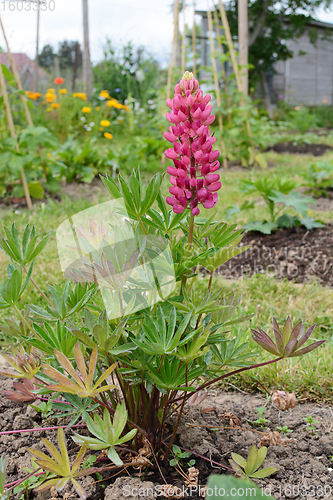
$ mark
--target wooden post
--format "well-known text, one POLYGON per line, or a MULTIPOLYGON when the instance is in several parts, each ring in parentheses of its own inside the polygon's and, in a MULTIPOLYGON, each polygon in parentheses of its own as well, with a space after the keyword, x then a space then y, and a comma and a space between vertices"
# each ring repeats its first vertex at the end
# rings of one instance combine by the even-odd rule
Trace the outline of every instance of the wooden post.
POLYGON ((84 39, 83 62, 83 71, 85 91, 87 95, 88 99, 90 99, 92 90, 92 73, 90 52, 89 31, 88 3, 88 0, 82 0, 83 14, 83 23, 84 39))
POLYGON ((77 71, 78 64, 79 50, 79 43, 77 42, 75 46, 75 53, 73 69, 73 75, 72 88, 72 92, 74 92, 76 83, 77 71))
MULTIPOLYGON (((225 9, 222 0, 219 0, 219 4, 222 22, 228 46, 235 77, 238 90, 240 93, 240 101, 242 107, 245 103, 244 95, 242 91, 242 84, 240 76, 232 39, 229 25, 225 9)), ((255 158, 255 151, 251 126, 247 116, 247 112, 245 112, 245 119, 247 131, 249 138, 250 138, 253 158, 255 158)))
POLYGON ((241 78, 242 90, 245 95, 248 95, 248 30, 248 0, 238 0, 238 33, 239 55, 239 63, 241 66, 241 78))
POLYGON ((166 98, 170 98, 171 91, 172 77, 172 71, 174 66, 177 59, 178 34, 178 20, 179 4, 179 0, 175 0, 174 7, 174 29, 172 45, 169 67, 168 72, 167 89, 166 98))
MULTIPOLYGON (((220 109, 221 106, 221 100, 219 84, 215 52, 213 36, 213 29, 212 18, 210 8, 210 4, 209 0, 207 0, 207 12, 210 38, 211 54, 213 70, 215 86, 216 94, 216 98, 217 104, 220 109)), ((219 129, 221 133, 221 144, 223 159, 223 166, 226 170, 228 167, 225 144, 223 134, 223 117, 221 112, 219 109, 218 115, 219 125, 219 129)))
POLYGON ((185 0, 183 2, 183 28, 182 47, 182 64, 181 62, 182 74, 186 73, 185 72, 186 66, 186 19, 185 14, 186 4, 185 0))
MULTIPOLYGON (((2 31, 5 41, 7 49, 7 53, 9 57, 11 64, 12 71, 18 88, 21 92, 23 90, 22 87, 19 76, 12 54, 10 50, 8 41, 5 32, 1 17, 0 18, 0 23, 2 31)), ((26 98, 24 95, 20 94, 20 98, 24 109, 27 121, 29 126, 33 126, 33 122, 31 116, 30 111, 28 107, 26 98)))
MULTIPOLYGON (((10 130, 11 137, 15 139, 15 147, 16 151, 19 151, 19 147, 16 134, 13 120, 9 101, 4 77, 1 64, 0 65, 0 85, 1 91, 4 101, 8 126, 10 130)), ((26 200, 27 205, 28 209, 32 209, 32 204, 28 187, 25 175, 24 169, 22 167, 21 172, 21 178, 26 200)))
POLYGON ((34 85, 34 91, 37 92, 38 88, 38 80, 39 74, 38 76, 39 60, 39 37, 40 17, 40 0, 37 0, 37 25, 36 46, 36 51, 35 64, 34 85))
POLYGON ((192 41, 193 61, 193 73, 195 77, 196 75, 197 68, 196 59, 197 55, 196 54, 196 28, 195 17, 196 7, 195 0, 193 0, 193 8, 194 12, 193 19, 192 37, 192 41))

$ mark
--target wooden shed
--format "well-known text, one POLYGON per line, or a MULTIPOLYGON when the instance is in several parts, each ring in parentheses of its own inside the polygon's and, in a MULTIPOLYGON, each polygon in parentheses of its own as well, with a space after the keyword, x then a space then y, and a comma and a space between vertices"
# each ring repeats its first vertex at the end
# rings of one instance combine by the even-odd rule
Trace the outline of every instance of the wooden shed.
MULTIPOLYGON (((316 21, 311 21, 306 25, 305 32, 302 36, 294 40, 287 40, 286 44, 293 53, 293 57, 285 61, 277 61, 272 74, 267 75, 267 82, 272 103, 276 103, 280 100, 292 105, 302 104, 307 105, 333 104, 333 24, 316 21)), ((197 15, 201 16, 201 47, 199 65, 210 65, 209 46, 209 35, 207 15, 207 11, 196 11, 197 15)), ((227 73, 232 72, 232 68, 227 63, 226 68, 227 73)))

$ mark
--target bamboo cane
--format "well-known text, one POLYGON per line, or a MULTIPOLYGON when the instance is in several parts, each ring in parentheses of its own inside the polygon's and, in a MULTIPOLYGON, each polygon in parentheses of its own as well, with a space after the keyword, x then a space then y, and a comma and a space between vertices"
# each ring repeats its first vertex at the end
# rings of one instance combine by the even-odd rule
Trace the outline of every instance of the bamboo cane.
MULTIPOLYGON (((0 65, 0 86, 4 101, 5 104, 7 120, 10 131, 11 136, 15 139, 15 147, 16 151, 19 151, 19 147, 16 134, 9 101, 6 86, 1 64, 0 65)), ((22 183, 28 208, 28 209, 32 209, 32 204, 28 187, 25 175, 24 169, 22 167, 21 171, 21 175, 22 183)))
POLYGON ((174 31, 173 36, 172 47, 168 72, 167 89, 167 96, 166 94, 167 99, 170 98, 172 78, 172 72, 177 56, 178 32, 178 20, 179 4, 179 0, 175 0, 174 7, 174 31))
MULTIPOLYGON (((241 106, 244 106, 245 102, 239 70, 234 49, 234 47, 231 35, 230 28, 225 9, 222 0, 219 0, 219 5, 223 27, 224 29, 227 42, 231 59, 236 81, 237 87, 240 94, 240 100, 241 106)), ((247 131, 251 144, 253 159, 255 159, 255 151, 251 126, 247 116, 247 112, 245 112, 245 119, 247 131)))
MULTIPOLYGON (((2 31, 5 41, 7 49, 7 53, 9 57, 14 78, 16 82, 17 87, 20 91, 24 91, 23 90, 17 69, 11 52, 9 46, 8 40, 6 36, 3 24, 0 15, 0 23, 2 31)), ((33 122, 31 116, 30 111, 27 104, 26 98, 24 95, 20 94, 20 98, 23 106, 27 121, 29 126, 33 126, 33 122)))
MULTIPOLYGON (((209 0, 207 0, 207 11, 210 39, 211 53, 213 70, 216 93, 217 104, 220 109, 221 106, 221 100, 219 84, 217 68, 216 60, 215 55, 215 50, 213 36, 213 29, 212 18, 210 8, 210 4, 209 0)), ((219 128, 221 135, 221 145, 223 157, 223 166, 226 170, 228 167, 225 143, 223 135, 224 128, 223 127, 223 119, 221 111, 219 110, 218 114, 219 128)))
POLYGON ((183 5, 183 28, 182 47, 182 65, 181 63, 182 70, 182 74, 186 73, 185 72, 186 60, 186 19, 185 15, 186 3, 184 0, 183 5))
MULTIPOLYGON (((219 27, 219 23, 217 9, 215 3, 214 6, 214 21, 215 25, 217 42, 218 50, 220 55, 223 56, 224 54, 223 46, 221 42, 221 36, 219 27)), ((221 62, 222 70, 222 75, 224 86, 225 94, 228 94, 227 79, 225 68, 225 66, 223 62, 221 62)))
POLYGON ((196 75, 197 68, 196 61, 196 28, 195 17, 196 7, 195 0, 193 0, 193 5, 194 13, 193 20, 192 37, 192 41, 193 61, 193 74, 196 75))

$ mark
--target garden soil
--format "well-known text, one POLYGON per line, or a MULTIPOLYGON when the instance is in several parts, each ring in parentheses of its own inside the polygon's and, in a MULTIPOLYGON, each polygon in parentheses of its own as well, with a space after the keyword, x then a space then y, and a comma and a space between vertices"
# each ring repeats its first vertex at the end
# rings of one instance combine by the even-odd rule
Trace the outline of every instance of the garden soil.
MULTIPOLYGON (((199 484, 204 487, 210 474, 229 474, 231 451, 246 457, 252 444, 259 445, 264 433, 286 426, 293 431, 286 442, 276 446, 269 446, 266 460, 264 466, 275 466, 278 470, 275 474, 264 480, 256 480, 257 485, 279 499, 300 499, 333 498, 333 464, 329 456, 333 454, 332 438, 333 418, 332 408, 326 404, 299 402, 295 408, 285 411, 280 411, 265 398, 257 394, 211 391, 205 401, 198 405, 186 405, 184 411, 176 441, 179 446, 192 452, 191 459, 195 459, 195 466, 199 471, 199 484), (266 406, 265 416, 267 428, 262 428, 253 423, 258 417, 256 407, 266 406), (317 422, 314 433, 308 432, 304 418, 311 415, 317 422), (238 428, 232 427, 236 420, 238 428)), ((137 500, 143 497, 135 494, 128 496, 128 489, 152 488, 165 484, 158 469, 142 470, 129 468, 127 473, 118 471, 103 471, 104 482, 99 482, 95 475, 91 475, 79 480, 86 489, 88 500, 114 500, 118 499, 137 500)), ((40 438, 45 437, 56 445, 56 431, 44 431, 0 436, 0 454, 5 454, 8 458, 6 483, 13 482, 26 475, 22 468, 30 466, 30 456, 25 447, 30 447, 47 452, 40 438)), ((44 427, 52 425, 65 425, 64 421, 54 420, 44 421, 42 416, 27 404, 15 403, 0 396, 0 430, 5 431, 44 427)), ((68 485, 61 493, 51 492, 30 493, 29 498, 44 500, 54 498, 70 500, 78 498, 77 494, 68 485)), ((160 469, 169 485, 182 489, 185 481, 176 469, 167 464, 160 469)), ((67 440, 70 457, 74 459, 78 448, 70 438, 70 430, 67 440)), ((11 388, 12 381, 0 375, 1 390, 11 388)), ((199 500, 200 495, 192 490, 192 500, 199 500)), ((187 469, 185 460, 181 469, 186 474, 187 469)), ((172 433, 172 422, 167 430, 167 434, 172 433)), ((287 439, 284 435, 280 434, 281 439, 287 439)), ((16 495, 14 499, 19 500, 20 495, 16 495)), ((155 498, 149 494, 146 499, 155 498)))
POLYGON ((278 153, 301 154, 307 154, 315 156, 320 156, 324 155, 328 151, 333 149, 331 146, 324 144, 307 144, 305 143, 299 144, 292 142, 280 142, 282 143, 277 143, 269 149, 274 151, 278 153))
POLYGON ((267 272, 279 279, 285 278, 300 283, 306 283, 315 280, 322 285, 333 286, 333 275, 332 271, 333 261, 333 228, 331 224, 324 227, 313 229, 309 231, 302 227, 275 231, 270 236, 255 232, 246 233, 240 245, 251 247, 246 250, 219 268, 218 272, 226 278, 234 279, 267 272))

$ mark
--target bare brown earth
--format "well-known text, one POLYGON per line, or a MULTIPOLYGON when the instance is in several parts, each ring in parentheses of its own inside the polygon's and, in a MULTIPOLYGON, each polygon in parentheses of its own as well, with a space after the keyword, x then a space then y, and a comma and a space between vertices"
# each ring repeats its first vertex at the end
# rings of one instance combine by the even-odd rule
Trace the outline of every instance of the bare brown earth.
MULTIPOLYGON (((269 446, 265 466, 275 466, 279 471, 265 480, 256 480, 257 485, 281 500, 294 499, 333 498, 333 464, 329 456, 333 454, 332 438, 333 416, 332 408, 326 404, 306 403, 298 403, 295 408, 287 411, 280 411, 269 401, 258 394, 234 393, 211 391, 207 399, 199 405, 186 405, 176 441, 179 446, 192 452, 191 458, 196 460, 195 466, 199 471, 199 485, 205 485, 209 475, 231 473, 227 469, 231 452, 236 452, 246 457, 249 449, 254 442, 258 447, 263 433, 287 425, 293 432, 288 436, 294 440, 285 446, 269 446), (269 428, 262 428, 250 422, 258 418, 256 407, 267 406, 264 416, 269 421, 265 424, 269 428), (307 430, 303 418, 311 414, 318 423, 314 435, 307 430), (225 418, 224 414, 232 412, 240 421, 238 429, 230 428, 230 417, 225 418)), ((116 475, 119 471, 106 471, 102 473, 105 482, 96 482, 97 478, 92 475, 81 480, 86 489, 88 500, 111 500, 128 498, 138 500, 140 496, 126 496, 126 485, 133 487, 147 486, 156 487, 164 482, 157 468, 141 472, 133 468, 116 475)), ((26 474, 21 468, 30 466, 30 456, 26 449, 27 446, 46 451, 40 437, 46 437, 56 445, 56 431, 44 431, 25 434, 0 435, 0 454, 4 453, 8 458, 6 483, 22 478, 26 474)), ((27 404, 17 404, 0 397, 0 430, 3 431, 64 424, 67 422, 53 419, 47 422, 27 404)), ((184 480, 176 469, 166 464, 160 468, 168 484, 183 488, 184 480)), ((68 485, 56 498, 69 500, 79 498, 68 485)), ((70 438, 71 430, 66 437, 72 459, 77 454, 77 446, 70 438)), ((41 500, 51 499, 51 492, 34 494, 30 492, 30 498, 41 500)), ((1 390, 11 388, 11 380, 1 377, 1 390)), ((198 494, 192 490, 192 500, 200 500, 198 494)), ((181 468, 186 473, 188 468, 185 460, 181 468)), ((167 434, 172 431, 172 423, 167 430, 167 434)), ((107 464, 100 461, 100 466, 107 464)), ((280 433, 281 439, 286 438, 280 433)))
POLYGON ((277 231, 270 235, 251 232, 245 235, 240 245, 251 246, 246 251, 232 259, 227 263, 219 268, 218 272, 227 278, 238 278, 267 272, 280 279, 284 278, 300 283, 312 282, 315 278, 321 285, 333 286, 333 275, 332 271, 333 261, 333 227, 329 224, 323 228, 319 228, 308 231, 302 227, 277 231))
POLYGON ((270 149, 278 153, 301 154, 309 154, 315 156, 321 156, 328 151, 333 149, 331 146, 324 144, 310 144, 302 143, 304 144, 299 144, 292 142, 280 142, 282 143, 277 143, 273 146, 270 149))

